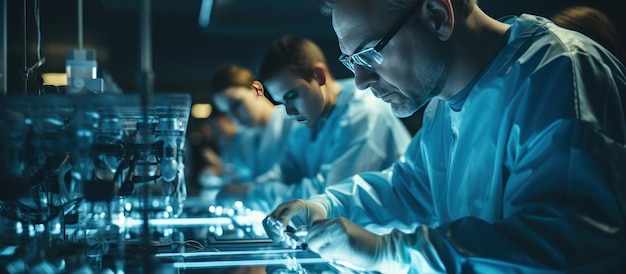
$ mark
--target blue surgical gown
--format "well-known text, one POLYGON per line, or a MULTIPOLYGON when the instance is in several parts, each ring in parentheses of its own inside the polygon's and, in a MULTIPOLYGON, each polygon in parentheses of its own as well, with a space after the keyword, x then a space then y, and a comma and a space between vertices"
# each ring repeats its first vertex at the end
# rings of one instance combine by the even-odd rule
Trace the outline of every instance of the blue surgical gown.
POLYGON ((248 128, 246 127, 238 127, 236 134, 230 142, 226 144, 221 144, 220 156, 225 170, 222 178, 226 183, 237 182, 248 182, 272 169, 275 164, 279 162, 288 149, 284 144, 289 141, 288 140, 296 121, 287 117, 284 105, 278 105, 273 112, 271 117, 267 124, 263 127, 248 128))
POLYGON ((336 103, 328 118, 319 122, 315 127, 309 128, 302 125, 296 126, 289 139, 287 152, 281 161, 269 172, 258 177, 253 187, 247 192, 245 204, 252 208, 268 212, 284 201, 297 198, 308 198, 313 195, 323 193, 325 187, 336 183, 357 173, 368 171, 378 171, 388 168, 404 153, 410 141, 411 137, 403 123, 393 113, 389 105, 374 97, 370 90, 357 90, 353 79, 337 80, 341 87, 336 103))
POLYGON ((547 19, 528 14, 506 20, 511 26, 506 44, 476 81, 459 112, 452 110, 447 100, 433 99, 426 108, 422 127, 401 159, 384 172, 360 174, 328 188, 325 193, 311 198, 325 208, 329 217, 344 216, 373 231, 394 228, 383 256, 387 273, 428 273, 432 272, 465 273, 544 273, 552 271, 578 273, 624 273, 626 269, 625 197, 626 165, 626 125, 625 121, 626 89, 625 67, 606 50, 582 35, 558 27, 547 19))

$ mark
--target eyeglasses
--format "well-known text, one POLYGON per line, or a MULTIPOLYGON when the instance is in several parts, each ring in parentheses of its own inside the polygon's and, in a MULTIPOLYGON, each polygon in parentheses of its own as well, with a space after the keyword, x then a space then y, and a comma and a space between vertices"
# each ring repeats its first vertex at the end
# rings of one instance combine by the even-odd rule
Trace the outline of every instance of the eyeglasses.
POLYGON ((395 23, 387 34, 373 47, 369 47, 351 55, 342 54, 339 59, 350 71, 355 72, 355 65, 357 65, 370 69, 372 68, 374 63, 381 64, 383 60, 383 57, 380 52, 386 45, 399 31, 408 21, 420 6, 422 1, 416 1, 416 3, 397 21, 395 23))

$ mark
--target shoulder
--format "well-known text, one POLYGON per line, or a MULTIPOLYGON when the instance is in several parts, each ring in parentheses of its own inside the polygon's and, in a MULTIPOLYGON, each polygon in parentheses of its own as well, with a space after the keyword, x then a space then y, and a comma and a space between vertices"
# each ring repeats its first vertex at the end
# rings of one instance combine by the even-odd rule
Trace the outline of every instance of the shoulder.
POLYGON ((511 28, 511 36, 504 51, 520 64, 540 67, 550 62, 577 63, 580 58, 586 59, 589 58, 604 62, 614 63, 618 61, 607 50, 591 39, 577 32, 566 29, 558 26, 548 19, 538 16, 525 14, 516 19, 511 28))
POLYGON ((391 110, 390 105, 375 97, 369 89, 367 90, 356 90, 351 93, 348 102, 346 102, 342 110, 342 120, 350 124, 369 123, 384 122, 389 124, 398 119, 391 110))
POLYGON ((613 109, 611 115, 623 115, 619 103, 611 103, 610 98, 619 98, 624 92, 624 66, 609 52, 591 39, 576 32, 559 27, 549 20, 538 16, 522 15, 511 25, 511 33, 508 42, 494 62, 497 69, 492 73, 488 74, 480 85, 483 89, 485 96, 497 94, 503 100, 498 102, 506 106, 511 119, 534 128, 551 125, 550 123, 567 119, 576 119, 596 124, 607 116, 608 110, 613 109), (614 108, 607 108, 608 104, 614 104, 614 108))

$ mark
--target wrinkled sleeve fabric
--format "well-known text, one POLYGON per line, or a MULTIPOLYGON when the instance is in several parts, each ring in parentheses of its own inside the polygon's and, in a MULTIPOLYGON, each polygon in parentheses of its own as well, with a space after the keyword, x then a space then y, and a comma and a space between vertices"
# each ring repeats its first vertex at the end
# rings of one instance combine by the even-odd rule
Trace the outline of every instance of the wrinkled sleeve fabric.
POLYGON ((388 227, 395 227, 405 230, 413 230, 415 226, 425 223, 435 223, 433 204, 426 175, 420 163, 421 159, 419 150, 420 142, 420 133, 418 132, 409 146, 406 153, 388 169, 378 172, 369 172, 355 175, 339 183, 327 188, 325 194, 314 196, 309 200, 319 203, 326 211, 329 218, 343 216, 374 232, 381 233, 389 232, 388 227))
MULTIPOLYGON (((595 164, 588 154, 578 148, 560 144, 557 140, 567 140, 575 130, 580 130, 582 135, 592 134, 583 129, 574 129, 582 125, 565 124, 548 128, 532 146, 550 146, 553 153, 559 153, 562 163, 548 161, 556 155, 518 155, 520 158, 506 184, 503 207, 504 215, 502 219, 491 222, 472 217, 466 217, 438 226, 419 226, 412 235, 395 231, 385 236, 389 241, 384 252, 385 262, 379 269, 384 273, 422 273, 426 272, 471 273, 491 273, 498 272, 539 273, 560 272, 583 273, 620 273, 624 271, 626 254, 623 216, 611 186, 600 180, 599 175, 587 171, 595 164)), ((571 141, 581 140, 576 135, 571 141)))

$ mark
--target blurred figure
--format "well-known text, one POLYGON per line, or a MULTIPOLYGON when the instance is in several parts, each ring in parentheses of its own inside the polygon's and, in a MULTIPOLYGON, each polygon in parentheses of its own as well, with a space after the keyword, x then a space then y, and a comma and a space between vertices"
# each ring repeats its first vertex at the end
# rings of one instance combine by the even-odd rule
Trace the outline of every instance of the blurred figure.
POLYGON ((255 135, 253 131, 237 126, 228 115, 218 110, 214 110, 201 128, 203 133, 207 136, 211 136, 215 143, 213 146, 206 146, 202 147, 203 161, 205 165, 201 174, 201 183, 206 186, 212 186, 221 185, 228 182, 241 180, 245 180, 250 177, 251 171, 252 156, 253 152, 248 144, 254 141, 255 135), (210 184, 206 183, 206 179, 217 180, 210 184), (206 176, 217 176, 220 178, 210 178, 206 176))
POLYGON ((626 55, 620 38, 614 26, 608 17, 600 11, 591 7, 583 6, 571 6, 558 11, 549 18, 559 26, 579 32, 587 36, 607 49, 612 53, 623 63, 624 63, 626 55))
POLYGON ((210 91, 215 105, 218 110, 209 120, 209 124, 217 136, 219 151, 215 152, 209 149, 204 150, 205 158, 214 164, 202 174, 204 185, 211 185, 238 182, 248 182, 269 170, 275 163, 279 161, 286 150, 284 145, 290 133, 293 123, 286 115, 283 107, 274 105, 264 95, 263 87, 250 70, 236 65, 227 65, 218 70, 212 79, 210 91), (211 174, 219 175, 220 182, 216 182, 217 178, 211 174), (205 182, 213 179, 213 183, 205 182))
POLYGON ((400 120, 394 116, 389 107, 372 96, 371 92, 357 90, 352 79, 338 81, 334 79, 329 70, 324 56, 320 48, 308 39, 287 36, 274 42, 259 67, 260 76, 273 100, 282 104, 288 116, 301 124, 294 129, 288 142, 283 143, 287 151, 284 158, 269 172, 255 179, 255 184, 225 186, 217 197, 226 201, 243 200, 246 205, 256 209, 267 211, 285 200, 296 198, 305 198, 323 192, 324 188, 358 172, 380 170, 387 167, 402 155, 410 139, 408 132, 400 120))
POLYGON ((211 89, 216 107, 221 111, 229 115, 240 131, 246 130, 251 132, 246 144, 241 144, 240 149, 244 149, 250 153, 248 165, 250 169, 249 175, 238 181, 245 181, 256 177, 266 172, 277 162, 281 159, 286 150, 284 144, 287 140, 294 124, 292 120, 288 119, 282 106, 276 106, 266 97, 263 85, 258 81, 250 70, 234 65, 228 65, 217 72, 212 80, 211 89))

